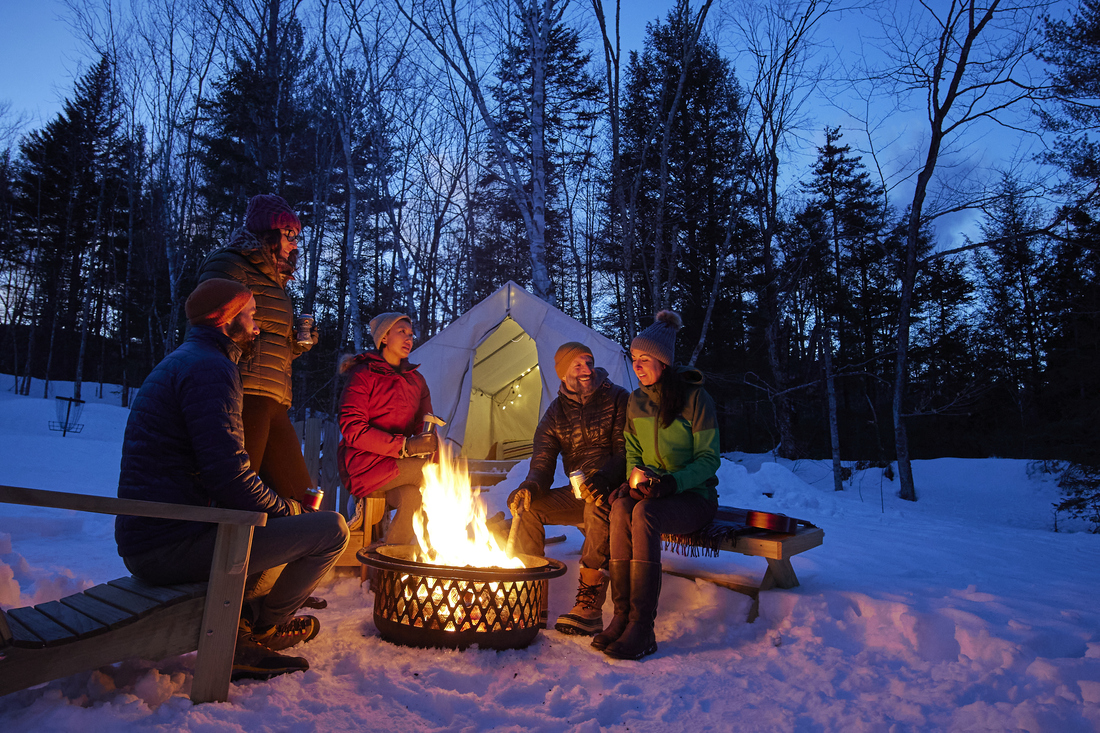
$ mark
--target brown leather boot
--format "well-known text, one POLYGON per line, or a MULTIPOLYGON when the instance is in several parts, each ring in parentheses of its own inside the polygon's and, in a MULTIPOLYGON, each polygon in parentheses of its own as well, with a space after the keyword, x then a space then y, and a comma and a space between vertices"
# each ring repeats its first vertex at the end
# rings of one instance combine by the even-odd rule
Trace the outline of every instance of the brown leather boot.
POLYGON ((606 655, 620 659, 637 660, 656 652, 658 647, 655 639, 654 625, 661 586, 661 564, 657 562, 631 561, 630 566, 630 607, 629 622, 619 638, 604 649, 606 655))
POLYGON ((611 560, 609 564, 611 595, 613 604, 614 616, 603 632, 596 635, 591 644, 594 649, 603 650, 618 639, 628 625, 630 610, 630 560, 621 561, 611 560))
POLYGON ((581 566, 579 585, 575 606, 567 613, 559 617, 555 625, 556 630, 564 634, 588 636, 598 634, 603 630, 602 615, 602 608, 607 595, 608 578, 598 569, 591 569, 581 566))

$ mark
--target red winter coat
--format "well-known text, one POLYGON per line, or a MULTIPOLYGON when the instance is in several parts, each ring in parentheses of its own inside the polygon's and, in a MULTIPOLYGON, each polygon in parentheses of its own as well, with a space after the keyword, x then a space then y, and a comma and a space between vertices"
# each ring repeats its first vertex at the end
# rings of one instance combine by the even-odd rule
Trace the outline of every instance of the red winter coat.
POLYGON ((421 432, 424 417, 433 410, 427 385, 415 366, 406 360, 396 369, 375 350, 353 358, 340 367, 350 375, 341 397, 339 420, 342 435, 338 452, 342 484, 355 496, 363 498, 398 475, 397 462, 404 438, 421 432))

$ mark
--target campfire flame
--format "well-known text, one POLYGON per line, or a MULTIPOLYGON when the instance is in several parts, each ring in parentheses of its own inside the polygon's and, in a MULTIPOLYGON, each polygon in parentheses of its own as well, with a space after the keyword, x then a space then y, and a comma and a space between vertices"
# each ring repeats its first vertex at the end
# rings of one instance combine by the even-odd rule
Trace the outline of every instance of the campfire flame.
POLYGON ((426 463, 423 473, 424 480, 422 509, 414 516, 413 525, 420 551, 417 558, 418 562, 455 567, 486 567, 521 568, 526 566, 519 557, 508 557, 486 525, 486 507, 478 492, 472 487, 465 461, 454 461, 445 447, 441 446, 438 463, 426 463))

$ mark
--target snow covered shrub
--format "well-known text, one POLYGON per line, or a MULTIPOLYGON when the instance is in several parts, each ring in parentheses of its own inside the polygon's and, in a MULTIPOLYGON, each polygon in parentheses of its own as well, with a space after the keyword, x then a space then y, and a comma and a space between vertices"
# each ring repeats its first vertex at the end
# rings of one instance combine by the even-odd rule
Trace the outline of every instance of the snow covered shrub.
POLYGON ((1056 507, 1057 511, 1066 511, 1071 516, 1091 523, 1093 533, 1100 533, 1100 465, 1092 465, 1080 463, 1070 463, 1060 477, 1058 484, 1062 492, 1062 500, 1056 507))

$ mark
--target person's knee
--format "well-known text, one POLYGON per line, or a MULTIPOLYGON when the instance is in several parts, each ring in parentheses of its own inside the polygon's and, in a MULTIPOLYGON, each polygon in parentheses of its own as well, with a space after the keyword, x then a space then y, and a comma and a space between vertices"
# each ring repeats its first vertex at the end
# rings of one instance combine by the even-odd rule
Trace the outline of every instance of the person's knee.
POLYGON ((321 511, 309 515, 313 520, 312 531, 316 532, 319 537, 325 538, 324 545, 341 550, 346 546, 349 540, 350 534, 345 518, 337 511, 321 511))

